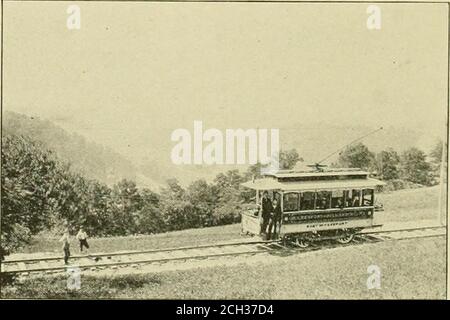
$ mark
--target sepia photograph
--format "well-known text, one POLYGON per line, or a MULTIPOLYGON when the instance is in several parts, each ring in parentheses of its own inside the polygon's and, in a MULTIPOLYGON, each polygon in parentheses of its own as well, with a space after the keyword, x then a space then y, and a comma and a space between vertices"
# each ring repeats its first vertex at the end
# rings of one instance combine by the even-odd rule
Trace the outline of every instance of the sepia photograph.
POLYGON ((244 1, 33 1, 3 0, 1 10, 1 148, 0 299, 178 300, 171 315, 209 317, 220 315, 276 315, 274 300, 448 300, 448 234, 449 2, 244 1), (188 304, 185 300, 222 300, 220 308, 188 304))

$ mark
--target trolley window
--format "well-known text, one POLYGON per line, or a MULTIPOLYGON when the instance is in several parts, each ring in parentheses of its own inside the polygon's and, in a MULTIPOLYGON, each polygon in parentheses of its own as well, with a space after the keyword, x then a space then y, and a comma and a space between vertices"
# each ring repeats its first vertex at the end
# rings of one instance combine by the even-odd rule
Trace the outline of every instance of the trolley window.
POLYGON ((316 209, 328 209, 330 208, 331 192, 329 191, 318 191, 316 195, 316 209))
POLYGON ((342 208, 344 204, 344 191, 342 190, 333 190, 332 192, 331 203, 331 207, 334 208, 342 208))
POLYGON ((365 206, 372 206, 374 202, 374 190, 372 189, 364 189, 363 192, 362 201, 362 205, 365 206))
POLYGON ((353 190, 346 191, 346 207, 358 207, 362 204, 360 204, 361 200, 361 190, 357 190, 353 189, 353 190))
POLYGON ((288 193, 284 195, 283 202, 283 211, 285 212, 298 211, 299 209, 299 194, 297 193, 288 193))
POLYGON ((315 192, 304 192, 301 194, 300 209, 301 210, 312 210, 314 209, 315 201, 315 192))

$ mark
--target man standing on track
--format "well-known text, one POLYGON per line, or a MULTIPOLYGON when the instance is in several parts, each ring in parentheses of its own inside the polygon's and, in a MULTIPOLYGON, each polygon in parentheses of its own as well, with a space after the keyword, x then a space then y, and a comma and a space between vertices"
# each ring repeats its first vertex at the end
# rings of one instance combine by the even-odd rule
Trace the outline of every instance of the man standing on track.
POLYGON ((83 247, 86 247, 86 249, 89 249, 89 245, 87 241, 87 234, 84 230, 83 227, 80 227, 80 229, 76 237, 79 241, 80 247, 80 251, 83 252, 83 247))
POLYGON ((268 191, 264 191, 262 201, 262 217, 263 221, 262 221, 260 233, 263 236, 265 236, 267 232, 267 228, 271 215, 273 209, 272 207, 272 203, 268 195, 268 191))
POLYGON ((64 243, 62 248, 64 253, 64 261, 67 266, 70 255, 70 238, 69 229, 67 228, 59 241, 64 243))

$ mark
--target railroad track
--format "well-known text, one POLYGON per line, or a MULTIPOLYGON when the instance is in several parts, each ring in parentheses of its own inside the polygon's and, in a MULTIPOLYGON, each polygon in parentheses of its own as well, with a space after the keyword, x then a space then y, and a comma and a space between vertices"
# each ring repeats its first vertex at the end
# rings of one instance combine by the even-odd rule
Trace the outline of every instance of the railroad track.
POLYGON ((376 238, 383 241, 388 240, 400 240, 418 238, 425 238, 430 237, 445 236, 447 231, 445 226, 435 226, 433 227, 413 228, 397 230, 387 230, 373 231, 367 230, 364 233, 364 231, 360 234, 369 235, 373 238, 376 238))
MULTIPOLYGON (((263 253, 290 254, 298 252, 304 252, 326 248, 344 246, 333 241, 313 242, 310 247, 302 249, 283 245, 278 241, 247 241, 241 242, 184 247, 151 250, 93 254, 89 255, 77 255, 70 257, 70 265, 64 265, 61 257, 46 257, 30 259, 6 260, 1 263, 1 272, 7 274, 19 274, 23 275, 36 274, 48 274, 65 272, 70 268, 77 268, 81 270, 91 270, 96 271, 108 268, 115 269, 123 267, 136 267, 154 264, 163 264, 171 262, 182 262, 186 261, 256 255, 263 253)), ((428 227, 426 228, 419 228, 395 230, 365 230, 357 235, 353 242, 348 245, 407 239, 446 236, 446 227, 428 227)))
POLYGON ((61 257, 48 257, 31 259, 9 260, 2 261, 1 270, 2 273, 34 273, 38 272, 53 273, 53 271, 63 271, 69 268, 90 269, 115 268, 123 266, 130 266, 178 261, 193 260, 243 255, 251 255, 270 251, 284 249, 277 241, 248 241, 246 242, 206 245, 152 250, 106 253, 71 256, 69 265, 63 265, 61 257))

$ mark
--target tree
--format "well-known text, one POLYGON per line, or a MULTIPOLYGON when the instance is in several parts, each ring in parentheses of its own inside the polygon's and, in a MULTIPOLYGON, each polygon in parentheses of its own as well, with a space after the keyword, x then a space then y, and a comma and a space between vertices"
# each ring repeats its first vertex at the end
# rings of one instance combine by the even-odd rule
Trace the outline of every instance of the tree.
POLYGON ((114 204, 112 214, 114 221, 114 230, 115 234, 131 234, 137 232, 136 223, 138 212, 142 209, 143 205, 142 199, 134 181, 123 179, 120 182, 113 186, 112 196, 114 204))
POLYGON ((88 204, 86 209, 80 218, 84 228, 88 233, 90 235, 105 236, 111 234, 114 228, 114 222, 111 213, 111 208, 113 204, 111 197, 111 189, 107 186, 96 181, 90 181, 88 185, 86 197, 88 204))
POLYGON ((399 168, 400 158, 397 152, 392 149, 387 149, 389 150, 384 150, 378 153, 375 158, 374 164, 374 168, 377 172, 379 177, 384 180, 391 180, 399 178, 399 168))
POLYGON ((164 223, 169 231, 174 230, 179 230, 183 229, 199 227, 200 226, 198 217, 195 213, 194 205, 187 201, 183 199, 165 198, 161 205, 161 209, 164 223))
POLYGON ((280 151, 279 161, 281 170, 292 169, 294 168, 298 161, 303 162, 303 158, 300 157, 296 149, 291 149, 284 151, 280 151))
POLYGON ((426 161, 426 154, 422 151, 414 147, 413 147, 403 152, 400 158, 401 177, 405 180, 415 183, 423 185, 431 185, 433 180, 432 173, 432 168, 430 164, 426 161))
MULTIPOLYGON (((162 216, 165 224, 168 230, 178 230, 202 226, 201 221, 201 217, 203 213, 199 213, 199 209, 189 199, 188 193, 179 183, 176 179, 169 179, 167 182, 167 187, 162 189, 160 205, 162 216)), ((195 191, 191 189, 191 194, 194 198, 197 196, 195 191)))
POLYGON ((438 140, 430 153, 430 157, 432 158, 432 162, 435 163, 440 164, 442 160, 443 144, 442 140, 438 140))
POLYGON ((62 221, 63 224, 68 227, 71 232, 75 232, 79 225, 84 224, 84 217, 86 216, 89 206, 88 181, 81 176, 77 174, 70 172, 67 166, 65 166, 64 173, 59 175, 53 184, 53 188, 50 195, 56 200, 54 207, 54 210, 57 220, 62 221))
POLYGON ((164 198, 171 197, 169 198, 179 199, 183 198, 185 195, 185 191, 181 185, 179 183, 177 179, 173 178, 167 180, 167 187, 162 189, 162 194, 164 198))
POLYGON ((338 166, 342 167, 353 168, 358 168, 362 169, 367 170, 372 166, 375 158, 374 154, 368 149, 368 147, 361 143, 357 143, 349 146, 342 152, 339 155, 338 166))
POLYGON ((442 161, 443 151, 443 144, 442 140, 438 140, 430 153, 431 162, 435 176, 439 176, 440 174, 440 170, 442 161))
POLYGON ((245 178, 239 173, 239 170, 235 169, 233 170, 229 170, 225 173, 219 173, 214 180, 215 185, 222 189, 224 189, 228 187, 232 187, 236 189, 238 189, 241 183, 245 182, 245 178))
POLYGON ((240 220, 240 213, 242 209, 239 203, 223 203, 215 208, 213 216, 213 224, 216 225, 224 225, 239 222, 240 220))
POLYGON ((147 188, 142 188, 140 191, 140 196, 144 205, 150 205, 155 207, 159 207, 160 200, 161 198, 159 194, 147 188))
POLYGON ((217 190, 213 185, 209 185, 205 180, 201 179, 195 181, 189 185, 186 191, 186 199, 194 206, 195 212, 199 221, 200 226, 206 226, 212 224, 212 216, 214 208, 218 201, 219 196, 217 190))
POLYGON ((2 138, 2 164, 1 187, 2 191, 1 206, 2 212, 1 247, 0 252, 10 252, 26 244, 32 235, 42 230, 50 224, 50 217, 55 202, 51 195, 55 181, 60 173, 55 157, 50 151, 45 150, 38 144, 31 141, 27 138, 13 135, 7 135, 2 138))
POLYGON ((165 222, 162 214, 160 208, 156 207, 150 203, 146 203, 140 211, 137 216, 136 222, 139 233, 148 234, 159 233, 164 232, 168 229, 165 222))
POLYGON ((188 200, 192 203, 203 203, 208 206, 213 206, 217 199, 217 195, 210 185, 203 179, 201 179, 193 182, 189 185, 186 191, 186 196, 188 200))
POLYGON ((161 198, 158 193, 154 192, 147 188, 143 188, 140 192, 140 197, 142 201, 142 209, 138 213, 136 219, 137 229, 139 233, 148 234, 158 233, 163 232, 167 230, 161 211, 160 204, 161 198))
MULTIPOLYGON (((280 151, 279 156, 279 170, 288 170, 293 169, 298 162, 303 162, 304 160, 299 155, 296 149, 292 149, 284 151, 280 151)), ((263 170, 266 166, 258 162, 256 164, 249 166, 247 170, 244 175, 245 180, 249 180, 255 178, 255 179, 260 178, 263 170)))
POLYGON ((247 170, 244 174, 245 179, 248 180, 257 179, 261 177, 262 169, 265 167, 259 162, 257 163, 249 166, 247 170))

